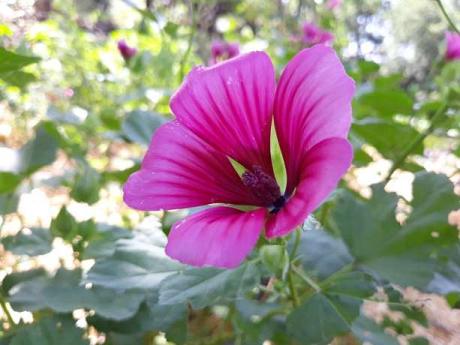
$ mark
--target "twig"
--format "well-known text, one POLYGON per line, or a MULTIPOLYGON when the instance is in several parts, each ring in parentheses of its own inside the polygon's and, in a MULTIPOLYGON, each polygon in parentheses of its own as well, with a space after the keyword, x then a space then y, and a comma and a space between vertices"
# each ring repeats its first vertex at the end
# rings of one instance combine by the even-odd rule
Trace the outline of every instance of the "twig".
POLYGON ((459 30, 453 22, 447 12, 441 1, 442 0, 435 0, 435 1, 438 5, 447 21, 448 21, 449 25, 453 28, 453 30, 459 34, 460 34, 460 32, 459 30))

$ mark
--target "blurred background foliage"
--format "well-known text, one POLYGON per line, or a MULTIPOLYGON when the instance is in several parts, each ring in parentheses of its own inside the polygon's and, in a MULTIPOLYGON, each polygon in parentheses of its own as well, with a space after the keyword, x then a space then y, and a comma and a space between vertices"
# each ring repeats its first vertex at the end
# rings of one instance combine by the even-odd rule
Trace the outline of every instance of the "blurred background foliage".
MULTIPOLYGON (((80 344, 310 344, 460 344, 460 290, 459 197, 460 61, 445 61, 445 33, 449 26, 434 0, 345 0, 333 10, 322 0, 188 0, 5 0, 0 2, 0 193, 1 240, 0 263, 1 344, 73 345, 80 344), (305 224, 299 241, 289 237, 287 244, 262 242, 249 261, 236 270, 189 269, 164 256, 163 248, 171 225, 188 211, 143 213, 130 210, 122 203, 121 187, 129 174, 137 169, 154 130, 171 118, 168 99, 194 65, 211 63, 211 45, 216 40, 239 43, 240 51, 265 50, 270 54, 278 72, 305 44, 300 37, 304 22, 312 22, 335 35, 334 46, 357 85, 351 139, 355 149, 354 164, 337 191, 305 224), (297 306, 286 281, 286 271, 291 269, 287 257, 294 257, 297 274, 292 282, 303 303, 297 306), (130 57, 121 55, 120 40, 135 50, 130 57)), ((444 6, 454 22, 460 22, 460 2, 444 0, 444 6)))

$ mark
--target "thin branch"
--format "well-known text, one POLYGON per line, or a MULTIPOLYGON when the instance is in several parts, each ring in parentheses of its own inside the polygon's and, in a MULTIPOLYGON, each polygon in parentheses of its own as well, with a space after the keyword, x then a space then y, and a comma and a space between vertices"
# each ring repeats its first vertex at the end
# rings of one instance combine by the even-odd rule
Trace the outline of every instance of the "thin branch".
POLYGON ((459 30, 454 23, 448 14, 446 10, 441 1, 442 0, 435 0, 435 1, 438 5, 442 12, 444 16, 453 30, 459 34, 460 34, 460 32, 459 30))

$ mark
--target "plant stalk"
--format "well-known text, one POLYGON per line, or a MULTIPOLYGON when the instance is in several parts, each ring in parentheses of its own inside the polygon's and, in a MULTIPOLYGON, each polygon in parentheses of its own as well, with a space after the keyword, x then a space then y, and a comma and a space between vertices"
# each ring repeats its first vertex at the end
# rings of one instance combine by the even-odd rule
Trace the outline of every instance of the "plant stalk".
POLYGON ((460 34, 460 32, 448 14, 446 10, 441 1, 442 0, 435 0, 441 10, 441 11, 443 14, 443 15, 448 22, 451 27, 456 33, 460 34))
POLYGON ((9 310, 5 300, 4 300, 3 296, 0 296, 0 305, 3 311, 7 318, 8 322, 10 325, 10 327, 14 327, 16 325, 12 316, 9 310))
MULTIPOLYGON (((292 274, 295 267, 293 263, 294 259, 295 261, 296 254, 300 244, 301 234, 301 230, 300 228, 295 230, 295 238, 292 250, 289 256, 289 268, 287 274, 288 285, 289 287, 291 297, 294 307, 300 306, 300 302, 297 291, 295 288, 293 274, 292 274)), ((286 244, 284 245, 287 245, 287 241, 286 244)))

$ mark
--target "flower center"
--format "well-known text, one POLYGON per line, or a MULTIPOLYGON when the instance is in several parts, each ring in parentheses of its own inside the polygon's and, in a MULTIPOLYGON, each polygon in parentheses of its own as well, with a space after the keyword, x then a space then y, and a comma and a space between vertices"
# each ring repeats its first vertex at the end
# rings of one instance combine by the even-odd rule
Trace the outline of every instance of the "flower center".
POLYGON ((270 213, 275 213, 279 211, 284 205, 286 200, 284 196, 281 194, 280 189, 275 179, 270 175, 264 172, 260 166, 254 166, 251 172, 248 170, 243 173, 242 177, 242 181, 245 186, 249 188, 256 198, 266 207, 270 208, 270 213))

